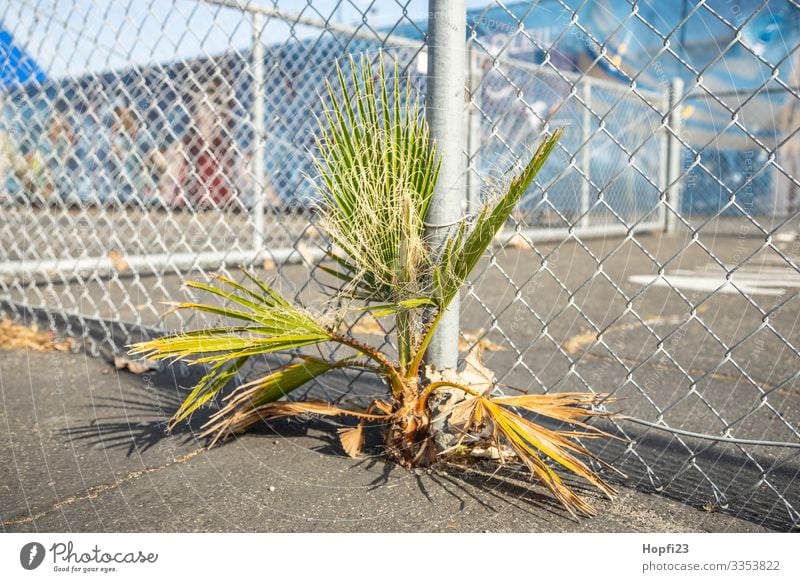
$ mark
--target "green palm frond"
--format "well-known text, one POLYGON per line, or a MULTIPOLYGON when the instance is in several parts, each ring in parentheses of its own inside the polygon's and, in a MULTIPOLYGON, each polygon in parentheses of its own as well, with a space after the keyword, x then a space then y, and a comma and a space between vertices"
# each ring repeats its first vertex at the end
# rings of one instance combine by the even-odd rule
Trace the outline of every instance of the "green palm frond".
POLYGON ((213 437, 213 443, 228 434, 240 432, 261 419, 258 411, 261 407, 277 401, 291 392, 323 374, 348 364, 352 358, 331 362, 311 357, 304 357, 300 361, 290 364, 240 387, 226 398, 226 405, 213 415, 211 419, 204 427, 203 436, 213 437))
POLYGON ((229 291, 199 282, 187 282, 188 287, 198 289, 220 298, 227 304, 232 303, 245 309, 190 302, 178 303, 175 309, 189 309, 249 322, 247 326, 208 328, 159 338, 131 346, 131 354, 141 354, 156 359, 174 358, 189 359, 198 362, 210 362, 226 360, 237 355, 254 355, 285 349, 290 349, 330 340, 330 333, 314 316, 289 303, 270 287, 245 270, 246 276, 254 281, 262 292, 258 293, 224 276, 216 275, 216 279, 234 290, 229 291))
POLYGON ((434 290, 437 303, 442 310, 447 307, 487 249, 494 237, 508 219, 521 197, 527 190, 559 140, 563 130, 558 130, 542 142, 524 169, 511 183, 507 192, 493 204, 487 204, 480 213, 471 229, 463 225, 455 235, 448 240, 434 268, 434 290))
POLYGON ((520 174, 512 180, 508 190, 495 203, 485 205, 470 229, 464 222, 456 233, 448 238, 441 252, 433 264, 431 297, 437 306, 437 313, 421 339, 416 353, 407 369, 408 375, 413 376, 417 374, 426 350, 442 315, 489 246, 497 233, 508 219, 521 197, 528 189, 541 168, 560 139, 563 130, 557 130, 540 144, 533 156, 520 174))
POLYGON ((418 98, 412 91, 412 84, 401 77, 396 62, 391 73, 387 73, 381 54, 376 74, 366 56, 358 64, 352 59, 347 72, 337 65, 337 85, 327 84, 328 108, 319 121, 320 133, 316 163, 321 179, 318 187, 325 202, 325 225, 333 241, 347 256, 335 269, 337 277, 349 283, 361 298, 387 303, 414 296, 422 279, 422 270, 429 263, 424 242, 424 220, 429 208, 439 169, 435 148, 431 143, 418 98))
POLYGON ((229 278, 217 274, 216 279, 232 290, 222 289, 202 283, 188 282, 188 286, 208 293, 224 300, 223 306, 197 303, 179 303, 175 308, 201 311, 228 318, 248 322, 249 325, 207 328, 162 337, 132 345, 130 352, 154 359, 180 359, 199 364, 210 364, 210 370, 197 384, 170 421, 170 428, 176 423, 185 419, 201 406, 212 398, 231 380, 250 357, 280 351, 292 350, 331 340, 331 334, 317 319, 301 309, 290 304, 275 291, 246 270, 245 275, 255 283, 258 290, 252 290, 229 278), (226 307, 232 303, 238 308, 226 307))
POLYGON ((356 311, 369 311, 375 317, 383 317, 389 315, 397 314, 399 311, 416 309, 422 307, 435 307, 436 303, 431 299, 423 297, 401 300, 396 303, 378 304, 371 304, 356 309, 356 311))
POLYGON ((168 424, 168 429, 172 430, 176 424, 186 419, 200 407, 211 399, 234 377, 249 358, 242 357, 236 359, 231 363, 222 361, 212 366, 207 374, 201 379, 188 396, 184 400, 177 412, 173 415, 168 424))

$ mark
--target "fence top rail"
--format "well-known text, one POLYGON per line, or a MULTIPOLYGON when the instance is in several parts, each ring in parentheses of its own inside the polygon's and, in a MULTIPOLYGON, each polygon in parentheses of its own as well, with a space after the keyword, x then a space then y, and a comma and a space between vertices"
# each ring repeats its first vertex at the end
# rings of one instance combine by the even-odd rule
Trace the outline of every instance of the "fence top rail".
POLYGON ((239 0, 199 0, 205 3, 230 8, 261 15, 296 24, 337 32, 349 37, 372 41, 380 41, 383 45, 387 45, 418 50, 426 46, 423 41, 387 33, 387 37, 381 37, 376 31, 311 16, 307 16, 300 13, 252 3, 248 0, 243 2, 239 0))
MULTIPOLYGON (((373 30, 332 21, 299 13, 239 0, 199 0, 205 3, 244 11, 315 28, 324 29, 351 37, 371 41, 380 41, 382 45, 419 50, 426 48, 426 41, 392 34, 382 37, 373 30)), ((468 50, 479 59, 494 61, 501 65, 513 67, 533 73, 556 74, 553 70, 545 65, 532 63, 502 55, 494 57, 479 50, 467 39, 468 50)), ((630 90, 630 86, 625 84, 582 73, 560 70, 560 74, 574 84, 584 82, 618 92, 630 90)), ((665 95, 656 91, 637 87, 637 94, 658 100, 665 95)))

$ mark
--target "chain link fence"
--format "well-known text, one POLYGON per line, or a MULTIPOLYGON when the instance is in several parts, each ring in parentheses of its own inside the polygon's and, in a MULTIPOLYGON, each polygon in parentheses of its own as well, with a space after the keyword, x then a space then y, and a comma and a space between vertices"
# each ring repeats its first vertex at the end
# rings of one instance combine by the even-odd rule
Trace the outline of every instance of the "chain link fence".
MULTIPOLYGON (((627 484, 680 499, 709 511, 723 511, 778 529, 796 529, 800 520, 798 295, 800 276, 798 137, 800 104, 796 66, 800 8, 792 2, 686 2, 669 15, 649 3, 548 1, 511 3, 482 1, 467 12, 464 212, 471 212, 496 192, 542 133, 565 126, 562 143, 462 295, 460 355, 479 348, 503 390, 597 390, 621 396, 625 416, 613 428, 626 440, 592 447, 628 474, 627 484), (782 33, 778 42, 767 34, 776 27, 782 33)), ((139 336, 210 323, 196 316, 169 312, 163 303, 192 293, 180 285, 218 270, 237 278, 238 265, 249 265, 288 294, 312 300, 323 291, 316 265, 326 244, 316 226, 310 162, 324 81, 347 55, 386 53, 413 79, 420 95, 426 92, 428 5, 422 0, 392 2, 189 0, 170 1, 8 0, 0 10, 0 101, 0 306, 8 317, 37 320, 69 334, 88 352, 111 354, 139 336)), ((370 397, 379 388, 356 376, 313 388, 339 399, 370 397)), ((391 331, 364 316, 355 330, 391 348, 391 331)))

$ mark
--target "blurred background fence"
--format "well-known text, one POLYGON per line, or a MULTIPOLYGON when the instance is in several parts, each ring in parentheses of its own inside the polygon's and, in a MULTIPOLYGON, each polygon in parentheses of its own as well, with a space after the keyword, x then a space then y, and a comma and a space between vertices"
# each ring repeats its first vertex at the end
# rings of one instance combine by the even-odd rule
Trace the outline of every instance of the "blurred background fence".
MULTIPOLYGON (((800 521, 798 296, 800 247, 796 219, 800 209, 798 55, 800 8, 791 0, 689 0, 671 3, 617 0, 468 1, 464 45, 466 98, 463 111, 465 188, 461 212, 470 213, 498 190, 542 134, 564 126, 562 142, 463 294, 460 350, 481 349, 504 390, 598 389, 625 398, 626 419, 613 428, 630 443, 595 448, 602 457, 626 470, 631 485, 678 498, 709 511, 726 511, 776 529, 797 528, 800 521)), ((182 282, 249 264, 289 294, 314 297, 323 287, 316 264, 327 244, 317 229, 311 161, 324 81, 348 55, 387 53, 412 79, 420 96, 427 90, 429 7, 424 0, 389 0, 385 2, 198 0, 7 0, 0 8, 0 302, 5 315, 53 326, 91 353, 113 354, 141 335, 210 323, 168 311, 162 302, 183 296, 182 282)), ((357 377, 314 387, 338 398, 366 398, 378 389, 357 377)), ((391 347, 392 338, 379 322, 361 320, 356 329, 391 347)))

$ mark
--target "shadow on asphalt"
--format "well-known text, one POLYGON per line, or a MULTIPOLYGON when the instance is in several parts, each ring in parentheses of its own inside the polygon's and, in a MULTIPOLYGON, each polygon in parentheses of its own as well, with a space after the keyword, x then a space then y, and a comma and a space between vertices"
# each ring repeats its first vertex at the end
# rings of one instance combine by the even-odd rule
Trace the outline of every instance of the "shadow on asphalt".
MULTIPOLYGON (((800 489, 794 485, 800 474, 797 464, 800 451, 761 447, 757 452, 752 446, 743 446, 713 441, 699 441, 684 436, 681 440, 669 434, 625 425, 626 434, 636 443, 635 454, 630 451, 627 443, 613 440, 587 443, 590 450, 625 473, 628 478, 622 479, 609 475, 610 479, 644 492, 656 494, 684 503, 705 511, 721 513, 752 522, 773 530, 786 531, 798 526, 792 522, 791 508, 774 500, 777 493, 795 507, 800 505, 800 489), (636 455, 649 459, 658 459, 657 474, 636 455), (765 472, 770 474, 770 486, 761 481, 765 472), (727 489, 718 489, 713 483, 728 483, 727 489)), ((613 428, 603 427, 613 434, 613 428)))
MULTIPOLYGON (((214 412, 214 408, 204 407, 195 412, 189 422, 181 423, 168 433, 166 427, 168 418, 181 404, 181 392, 176 389, 176 377, 168 368, 150 375, 150 380, 134 393, 129 392, 123 397, 96 396, 91 404, 95 418, 87 424, 60 429, 60 436, 87 447, 101 446, 107 450, 116 450, 128 457, 138 455, 167 439, 177 439, 181 445, 196 440, 199 430, 214 412), (155 398, 152 389, 159 390, 155 398)), ((542 511, 560 519, 571 517, 554 498, 535 489, 523 470, 513 465, 502 467, 486 462, 473 463, 467 466, 444 462, 427 469, 409 470, 385 459, 381 426, 370 426, 365 432, 364 455, 352 465, 373 473, 377 467, 380 472, 370 484, 370 490, 392 484, 393 478, 413 476, 418 489, 428 502, 434 503, 428 488, 432 482, 457 501, 462 509, 471 501, 492 510, 489 500, 493 499, 532 515, 541 515, 542 511)), ((336 428, 355 424, 353 419, 334 420, 316 417, 305 420, 287 418, 267 421, 247 432, 249 438, 288 439, 299 437, 312 438, 317 444, 309 449, 320 455, 345 458, 336 434, 336 428)), ((598 494, 575 479, 565 478, 566 482, 579 493, 592 498, 598 494)), ((181 378, 181 385, 189 385, 203 374, 199 372, 194 376, 181 378)), ((224 447, 228 444, 224 441, 217 446, 224 447)))

